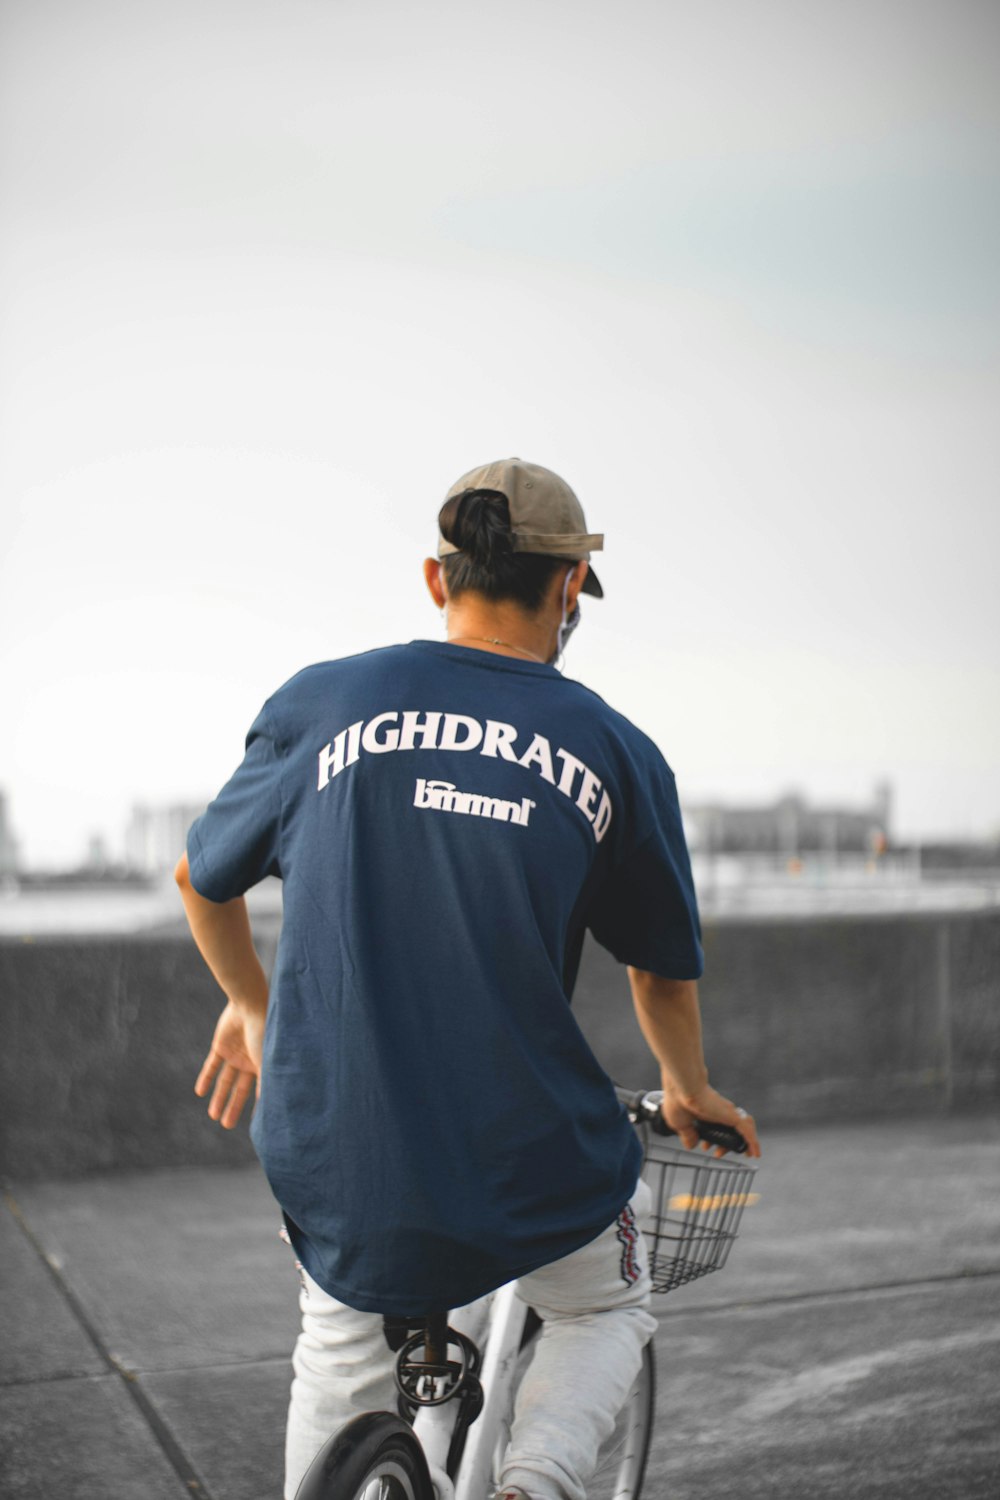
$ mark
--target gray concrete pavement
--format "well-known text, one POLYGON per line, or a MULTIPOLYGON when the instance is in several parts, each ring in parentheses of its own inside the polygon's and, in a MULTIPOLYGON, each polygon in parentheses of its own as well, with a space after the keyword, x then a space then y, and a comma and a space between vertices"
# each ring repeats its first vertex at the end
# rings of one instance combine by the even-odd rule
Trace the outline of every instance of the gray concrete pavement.
MULTIPOLYGON (((721 1496, 872 1500, 996 1500, 1000 1483, 1000 1119, 980 1118, 885 1122, 769 1134, 758 1182, 760 1201, 747 1212, 744 1234, 724 1272, 658 1300, 659 1414, 647 1492, 650 1500, 702 1500, 721 1496)), ((277 1239, 277 1213, 257 1169, 208 1167, 13 1186, 0 1219, 0 1493, 5 1499, 148 1500, 199 1494, 211 1500, 263 1500, 280 1495, 282 1429, 296 1321, 296 1280, 289 1251, 277 1239)))

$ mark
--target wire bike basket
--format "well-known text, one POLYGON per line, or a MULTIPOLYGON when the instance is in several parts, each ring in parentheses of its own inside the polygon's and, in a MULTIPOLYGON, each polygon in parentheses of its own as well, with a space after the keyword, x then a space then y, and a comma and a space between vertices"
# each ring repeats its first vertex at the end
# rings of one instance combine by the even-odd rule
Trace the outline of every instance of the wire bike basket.
POLYGON ((708 1156, 700 1151, 689 1151, 654 1133, 646 1123, 636 1126, 646 1155, 642 1174, 653 1195, 652 1209, 640 1227, 647 1238, 653 1292, 665 1293, 723 1267, 737 1234, 744 1209, 759 1197, 752 1191, 756 1168, 741 1160, 708 1156))

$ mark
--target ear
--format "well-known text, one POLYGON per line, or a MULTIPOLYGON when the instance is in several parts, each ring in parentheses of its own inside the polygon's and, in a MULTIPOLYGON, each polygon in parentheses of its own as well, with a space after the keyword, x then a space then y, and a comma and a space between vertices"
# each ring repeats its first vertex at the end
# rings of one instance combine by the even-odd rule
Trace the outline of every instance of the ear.
POLYGON ((567 592, 567 603, 568 613, 572 613, 575 607, 589 568, 587 560, 580 560, 573 569, 569 576, 569 584, 567 592))
POLYGON ((428 558, 424 560, 423 569, 426 585, 437 608, 444 609, 447 602, 447 593, 444 576, 444 572, 441 562, 434 558, 428 558))

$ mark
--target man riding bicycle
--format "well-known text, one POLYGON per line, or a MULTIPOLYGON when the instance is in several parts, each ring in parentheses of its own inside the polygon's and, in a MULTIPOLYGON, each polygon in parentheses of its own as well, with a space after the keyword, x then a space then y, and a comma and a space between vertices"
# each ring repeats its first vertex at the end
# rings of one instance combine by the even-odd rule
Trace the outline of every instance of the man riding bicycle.
POLYGON ((471 471, 453 486, 439 515, 439 557, 425 562, 426 583, 447 624, 445 642, 416 641, 306 668, 269 699, 249 732, 244 762, 192 830, 176 873, 195 940, 228 998, 197 1086, 213 1118, 232 1128, 256 1084, 260 1090, 251 1133, 301 1265, 303 1326, 295 1351, 286 1454, 286 1500, 290 1500, 318 1447, 358 1411, 392 1404, 392 1360, 381 1319, 462 1305, 515 1278, 545 1325, 521 1394, 500 1494, 537 1500, 582 1500, 597 1451, 632 1383, 654 1325, 638 1220, 644 1206, 636 1136, 569 1009, 586 929, 627 966, 639 1023, 661 1067, 666 1119, 694 1147, 694 1117, 736 1126, 759 1156, 753 1120, 709 1086, 701 1046, 696 983, 702 968, 699 921, 672 772, 652 742, 598 697, 556 670, 584 594, 603 596, 588 559, 604 540, 588 531, 575 493, 553 472, 514 458, 471 471), (284 883, 283 931, 270 990, 253 947, 243 893, 269 874, 284 883))

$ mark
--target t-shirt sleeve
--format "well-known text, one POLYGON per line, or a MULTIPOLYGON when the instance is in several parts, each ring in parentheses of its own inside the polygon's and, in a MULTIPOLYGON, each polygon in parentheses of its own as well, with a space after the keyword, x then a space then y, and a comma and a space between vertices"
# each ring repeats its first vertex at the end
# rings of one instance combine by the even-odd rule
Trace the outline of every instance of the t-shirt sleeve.
POLYGON ((241 895, 267 876, 281 874, 279 852, 281 825, 281 751, 265 705, 247 735, 245 756, 237 771, 188 832, 187 847, 191 882, 197 892, 208 900, 221 903, 241 895))
POLYGON ((653 794, 644 811, 653 820, 612 866, 593 904, 588 923, 595 938, 621 962, 672 979, 698 979, 704 969, 697 901, 674 779, 665 762, 661 762, 654 775, 653 794))

